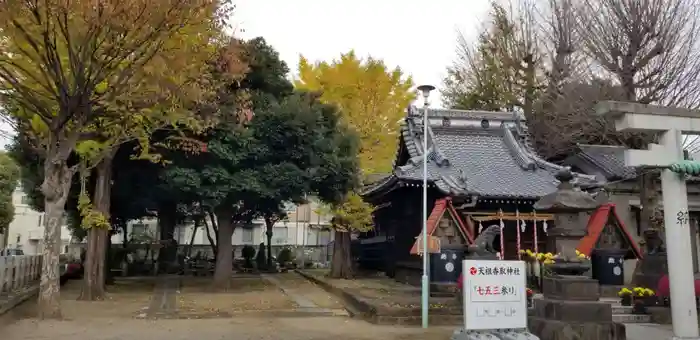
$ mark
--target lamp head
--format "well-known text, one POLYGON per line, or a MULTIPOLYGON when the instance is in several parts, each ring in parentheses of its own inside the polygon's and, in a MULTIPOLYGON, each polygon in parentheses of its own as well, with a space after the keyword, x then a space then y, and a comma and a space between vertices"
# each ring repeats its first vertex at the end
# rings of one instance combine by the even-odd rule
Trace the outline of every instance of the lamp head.
POLYGON ((422 95, 427 102, 427 100, 431 91, 436 89, 435 88, 435 87, 431 85, 421 85, 417 88, 422 94, 422 95))

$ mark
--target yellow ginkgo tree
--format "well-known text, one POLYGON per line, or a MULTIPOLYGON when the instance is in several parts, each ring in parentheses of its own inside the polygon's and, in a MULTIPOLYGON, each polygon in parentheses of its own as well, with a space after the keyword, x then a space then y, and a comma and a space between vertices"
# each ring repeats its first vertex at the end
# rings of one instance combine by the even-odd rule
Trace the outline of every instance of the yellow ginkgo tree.
MULTIPOLYGON (((216 60, 211 56, 229 41, 223 35, 224 21, 230 7, 225 0, 107 1, 79 0, 64 1, 46 0, 7 0, 0 3, 0 101, 15 108, 12 119, 33 139, 44 160, 44 180, 40 188, 45 200, 45 229, 39 303, 39 317, 61 317, 59 297, 59 274, 60 228, 72 178, 80 165, 69 161, 79 143, 98 142, 78 151, 100 158, 113 144, 124 138, 144 138, 150 129, 174 117, 206 99, 211 93, 209 71, 213 63, 236 72, 237 60, 216 60)), ((91 159, 97 165, 101 160, 91 159)))
MULTIPOLYGON (((415 97, 412 79, 399 68, 390 69, 382 60, 369 57, 365 59, 358 58, 353 50, 330 62, 321 62, 311 63, 301 55, 299 62, 298 77, 295 82, 295 88, 320 93, 320 99, 324 102, 338 106, 344 123, 357 132, 360 140, 359 157, 360 167, 363 175, 375 173, 386 173, 391 171, 398 143, 399 123, 405 116, 406 110, 415 97)), ((365 232, 372 229, 372 206, 362 200, 358 193, 350 192, 345 197, 345 201, 327 208, 333 216, 335 235, 334 251, 330 275, 336 278, 351 278, 353 275, 350 250, 351 236, 352 232, 365 232)))
POLYGON ((382 60, 369 57, 363 60, 357 57, 353 50, 341 55, 339 59, 328 62, 311 63, 302 56, 299 61, 298 76, 294 83, 296 88, 321 93, 321 101, 339 106, 344 122, 356 131, 360 138, 360 166, 364 174, 390 172, 398 143, 399 120, 405 116, 406 109, 414 99, 413 82, 410 76, 406 77, 400 68, 390 69, 382 60))

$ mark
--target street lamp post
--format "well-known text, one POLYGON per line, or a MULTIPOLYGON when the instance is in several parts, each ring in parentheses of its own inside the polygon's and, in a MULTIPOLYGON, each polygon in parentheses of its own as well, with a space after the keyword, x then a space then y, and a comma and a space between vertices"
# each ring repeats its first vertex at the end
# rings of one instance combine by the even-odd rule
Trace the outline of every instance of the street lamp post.
POLYGON ((428 100, 430 92, 436 88, 431 85, 422 85, 418 87, 424 99, 423 132, 423 207, 422 244, 423 254, 423 270, 421 283, 422 287, 421 293, 422 297, 422 328, 428 328, 429 287, 429 277, 428 273, 429 267, 428 239, 427 230, 428 208, 428 200, 427 191, 428 185, 427 181, 428 173, 427 167, 428 163, 428 127, 429 123, 428 116, 428 108, 429 104, 428 100))

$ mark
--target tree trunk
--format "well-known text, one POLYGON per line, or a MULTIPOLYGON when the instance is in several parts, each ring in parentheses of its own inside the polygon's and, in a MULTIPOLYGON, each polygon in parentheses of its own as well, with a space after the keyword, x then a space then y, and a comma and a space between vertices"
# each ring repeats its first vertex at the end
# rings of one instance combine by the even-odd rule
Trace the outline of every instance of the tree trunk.
POLYGON ((158 255, 157 264, 159 273, 166 270, 168 262, 174 260, 169 258, 172 252, 171 247, 173 246, 171 242, 174 238, 174 233, 176 221, 176 203, 168 202, 161 205, 158 210, 158 220, 160 247, 158 251, 158 255))
POLYGON ((45 209, 44 232, 42 252, 42 268, 38 299, 38 315, 39 319, 52 318, 61 318, 60 297, 60 265, 59 260, 61 241, 61 228, 64 218, 64 208, 69 192, 73 171, 67 166, 67 161, 55 154, 49 154, 44 164, 44 180, 41 186, 41 190, 45 198, 45 209))
POLYGON ((641 206, 640 217, 640 232, 642 233, 647 230, 653 229, 662 230, 663 228, 663 215, 660 206, 661 197, 657 183, 656 173, 648 173, 639 175, 640 195, 640 202, 641 206))
MULTIPOLYGON (((87 257, 85 265, 83 282, 84 284, 79 299, 91 301, 104 299, 105 295, 106 269, 108 266, 107 248, 109 243, 109 230, 104 228, 93 228, 88 229, 87 257)), ((113 152, 102 159, 96 168, 96 180, 94 196, 94 209, 104 215, 109 221, 112 176, 113 152)))
POLYGON ((186 245, 185 254, 185 255, 189 257, 191 253, 191 252, 198 228, 201 223, 201 222, 200 218, 195 218, 194 223, 193 229, 189 244, 186 245))
MULTIPOLYGON (((215 260, 218 255, 218 250, 217 243, 215 239, 212 235, 209 225, 206 220, 206 218, 204 218, 204 226, 206 234, 206 236, 209 242, 213 252, 215 260)), ((215 228, 214 225, 215 221, 214 220, 210 220, 212 224, 212 228, 214 229, 215 233, 218 233, 218 228, 215 228)))
POLYGON ((265 219, 266 228, 267 250, 266 248, 267 258, 267 264, 268 270, 270 270, 274 268, 272 259, 271 242, 273 234, 273 231, 274 221, 268 218, 265 219))
POLYGON ((115 254, 111 247, 112 245, 111 238, 112 234, 108 231, 106 236, 105 253, 105 261, 104 268, 105 274, 103 275, 105 279, 104 285, 113 285, 115 281, 114 273, 112 270, 113 267, 115 254))
POLYGON ((223 210, 215 212, 218 226, 217 249, 218 247, 213 284, 214 289, 221 290, 229 289, 230 279, 232 275, 233 260, 232 251, 232 238, 234 231, 234 227, 232 219, 233 216, 231 212, 223 210))
POLYGON ((123 232, 123 237, 122 235, 123 241, 122 239, 123 244, 123 248, 128 248, 128 227, 127 225, 122 223, 121 225, 120 223, 120 228, 123 232))
POLYGON ((335 240, 333 248, 333 255, 331 263, 330 278, 352 279, 354 275, 352 266, 351 247, 351 233, 343 231, 335 231, 335 240))
POLYGON ((174 238, 174 233, 176 221, 176 204, 172 203, 168 203, 162 205, 158 210, 158 223, 159 227, 160 239, 162 241, 170 240, 174 238))

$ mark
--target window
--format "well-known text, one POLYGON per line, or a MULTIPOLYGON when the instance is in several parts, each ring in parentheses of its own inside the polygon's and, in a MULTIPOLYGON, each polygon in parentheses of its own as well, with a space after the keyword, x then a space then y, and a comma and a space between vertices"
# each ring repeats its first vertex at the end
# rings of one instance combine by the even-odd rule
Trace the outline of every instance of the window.
POLYGON ((288 243, 288 229, 285 225, 284 227, 274 227, 273 230, 273 236, 272 240, 273 244, 278 245, 284 245, 288 243))
POLYGON ((253 242, 253 229, 251 228, 246 228, 242 229, 242 242, 245 244, 252 244, 253 242))
POLYGON ((329 230, 319 230, 318 232, 317 241, 317 245, 328 245, 331 241, 331 231, 329 230))
POLYGON ((319 245, 318 240, 319 242, 319 229, 307 227, 307 232, 305 245, 319 245))
POLYGON ((297 210, 297 205, 292 202, 287 202, 284 204, 284 208, 286 212, 296 212, 297 210))
POLYGON ((141 223, 134 223, 132 226, 131 230, 132 236, 141 237, 139 236, 144 236, 147 232, 147 227, 145 224, 141 223))
POLYGON ((38 226, 40 227, 42 226, 43 216, 44 215, 39 215, 38 222, 38 226))

